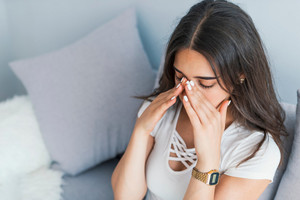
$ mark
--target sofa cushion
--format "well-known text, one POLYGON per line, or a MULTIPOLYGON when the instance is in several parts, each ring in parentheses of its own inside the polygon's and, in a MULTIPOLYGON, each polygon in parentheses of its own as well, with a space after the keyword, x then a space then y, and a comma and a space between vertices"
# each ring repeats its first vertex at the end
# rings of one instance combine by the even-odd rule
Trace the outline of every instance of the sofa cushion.
POLYGON ((111 185, 111 177, 114 170, 119 161, 119 158, 113 158, 102 163, 76 176, 65 175, 63 178, 64 184, 62 188, 64 192, 63 192, 62 196, 64 200, 97 200, 95 199, 102 200, 110 200, 114 199, 113 192, 111 185))
POLYGON ((9 63, 12 69, 24 85, 31 99, 43 136, 45 143, 54 162, 51 168, 63 170, 67 174, 76 175, 106 160, 113 158, 118 154, 125 151, 134 127, 137 112, 142 100, 133 98, 134 95, 143 95, 152 91, 155 79, 155 73, 152 69, 140 39, 137 27, 135 8, 130 8, 118 16, 78 41, 59 50, 33 58, 14 61, 9 63))
POLYGON ((300 185, 300 181, 299 183, 300 176, 298 170, 299 170, 300 160, 300 89, 298 89, 297 92, 297 101, 296 116, 295 129, 294 138, 291 151, 286 169, 283 175, 276 194, 275 199, 275 200, 288 199, 298 199, 300 195, 300 190, 299 192, 300 185))
MULTIPOLYGON (((114 170, 120 160, 119 158, 113 158, 102 163, 82 173, 77 176, 64 175, 63 179, 65 184, 62 186, 63 192, 62 196, 64 200, 113 200, 114 196, 111 184, 111 177, 114 170)), ((146 194, 142 200, 145 200, 146 194)))
POLYGON ((284 158, 283 161, 282 165, 278 167, 274 176, 273 183, 268 185, 268 186, 261 195, 260 194, 259 200, 267 200, 274 199, 275 195, 276 195, 277 189, 288 162, 288 157, 290 154, 292 143, 293 143, 295 118, 296 109, 296 105, 284 102, 280 102, 280 104, 284 111, 286 115, 285 122, 284 120, 284 125, 286 128, 289 136, 287 137, 283 137, 284 158))
POLYGON ((165 45, 162 56, 161 57, 160 64, 157 71, 156 72, 156 78, 154 84, 154 88, 152 89, 158 88, 159 86, 159 82, 163 73, 164 64, 165 62, 166 46, 165 45))

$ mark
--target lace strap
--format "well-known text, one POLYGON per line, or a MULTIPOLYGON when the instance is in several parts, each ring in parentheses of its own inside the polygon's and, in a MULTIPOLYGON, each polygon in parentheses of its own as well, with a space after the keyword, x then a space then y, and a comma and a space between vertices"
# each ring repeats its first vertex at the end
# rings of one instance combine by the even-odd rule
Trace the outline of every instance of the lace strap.
POLYGON ((173 157, 169 155, 168 154, 168 159, 170 160, 181 161, 187 169, 188 168, 191 166, 187 164, 186 160, 187 160, 193 164, 197 159, 197 156, 194 148, 187 149, 187 147, 184 141, 177 132, 175 129, 175 133, 172 138, 171 144, 172 144, 174 148, 173 150, 170 145, 170 151, 170 152, 174 153, 178 156, 177 157, 173 157), (194 160, 195 158, 196 160, 194 160))

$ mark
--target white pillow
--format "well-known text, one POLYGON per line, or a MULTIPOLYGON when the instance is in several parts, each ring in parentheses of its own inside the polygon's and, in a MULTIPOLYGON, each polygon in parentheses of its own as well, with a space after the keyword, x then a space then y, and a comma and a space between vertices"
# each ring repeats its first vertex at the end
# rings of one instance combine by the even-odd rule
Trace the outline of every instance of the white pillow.
POLYGON ((35 115, 30 101, 28 96, 14 96, 14 97, 0 103, 0 199, 36 199, 59 200, 61 199, 62 190, 61 186, 63 183, 62 177, 63 173, 58 171, 50 170, 49 168, 51 160, 43 141, 35 115))
POLYGON ((31 104, 27 96, 15 96, 14 98, 1 102, 0 103, 0 180, 4 179, 12 175, 17 175, 29 173, 43 166, 50 167, 51 159, 43 141, 36 118, 33 111, 31 104))

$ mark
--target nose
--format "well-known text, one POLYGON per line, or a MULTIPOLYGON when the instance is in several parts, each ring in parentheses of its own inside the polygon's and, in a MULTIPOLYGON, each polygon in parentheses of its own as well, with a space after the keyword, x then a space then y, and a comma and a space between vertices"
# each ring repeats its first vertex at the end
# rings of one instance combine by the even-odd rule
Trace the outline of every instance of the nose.
POLYGON ((183 76, 182 85, 185 86, 187 81, 189 81, 184 77, 183 76))

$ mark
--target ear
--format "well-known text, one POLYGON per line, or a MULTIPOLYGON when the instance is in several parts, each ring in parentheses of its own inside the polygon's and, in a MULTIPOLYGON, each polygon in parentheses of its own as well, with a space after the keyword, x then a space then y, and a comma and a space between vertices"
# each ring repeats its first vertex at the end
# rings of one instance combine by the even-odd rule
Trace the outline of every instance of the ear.
POLYGON ((241 74, 240 77, 241 80, 242 78, 245 79, 245 75, 243 74, 241 74))

